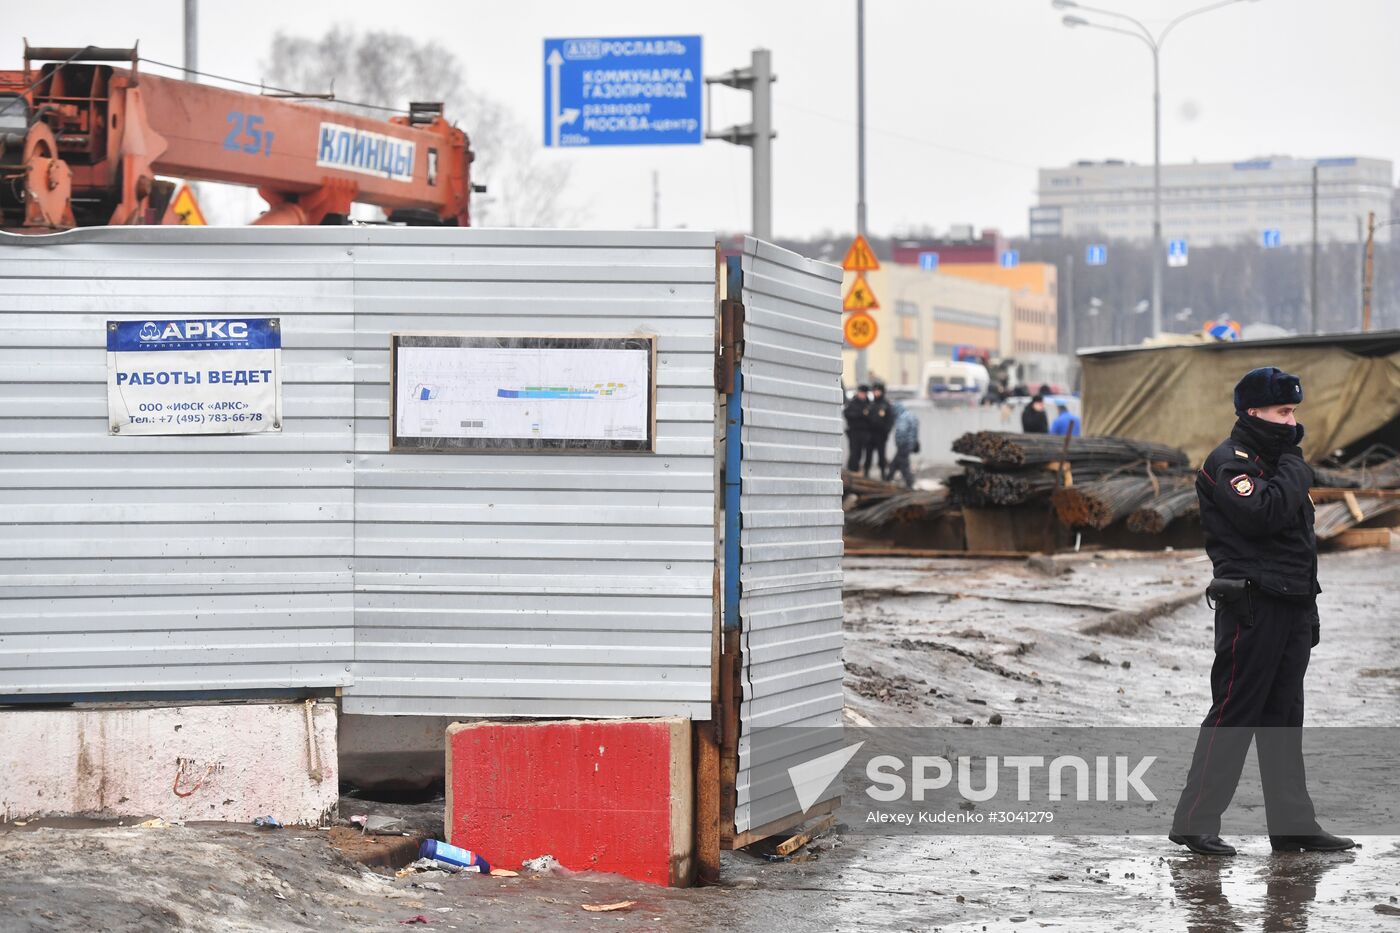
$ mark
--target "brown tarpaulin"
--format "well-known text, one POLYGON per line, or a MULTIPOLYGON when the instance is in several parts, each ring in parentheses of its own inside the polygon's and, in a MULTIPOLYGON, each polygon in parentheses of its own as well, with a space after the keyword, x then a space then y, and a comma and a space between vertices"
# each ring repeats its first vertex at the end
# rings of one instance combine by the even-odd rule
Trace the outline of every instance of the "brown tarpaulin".
POLYGON ((1084 433, 1121 436, 1179 446, 1197 463, 1227 436, 1235 419, 1232 398, 1233 387, 1245 372, 1257 367, 1274 366, 1299 376, 1305 392, 1298 419, 1307 426, 1303 446, 1306 457, 1314 461, 1367 435, 1400 416, 1400 335, 1393 331, 1380 334, 1306 337, 1254 342, 1101 351, 1082 356, 1084 433))

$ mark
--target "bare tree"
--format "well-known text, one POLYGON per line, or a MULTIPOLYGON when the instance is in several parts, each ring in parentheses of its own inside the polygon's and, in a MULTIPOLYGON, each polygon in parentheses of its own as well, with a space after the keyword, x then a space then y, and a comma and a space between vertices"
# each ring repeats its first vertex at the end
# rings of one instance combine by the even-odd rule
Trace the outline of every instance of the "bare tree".
MULTIPOLYGON (((436 41, 421 42, 400 33, 381 31, 363 32, 338 24, 317 39, 276 33, 268 58, 262 63, 267 83, 309 93, 332 91, 337 99, 394 108, 406 113, 409 100, 443 100, 446 117, 464 128, 477 155, 471 171, 476 182, 488 185, 488 195, 475 197, 473 204, 474 224, 504 226, 566 226, 578 222, 578 211, 563 203, 562 196, 569 182, 569 165, 545 160, 525 126, 500 102, 467 86, 458 56, 436 41)), ((345 104, 330 104, 348 110, 356 109, 345 104)))

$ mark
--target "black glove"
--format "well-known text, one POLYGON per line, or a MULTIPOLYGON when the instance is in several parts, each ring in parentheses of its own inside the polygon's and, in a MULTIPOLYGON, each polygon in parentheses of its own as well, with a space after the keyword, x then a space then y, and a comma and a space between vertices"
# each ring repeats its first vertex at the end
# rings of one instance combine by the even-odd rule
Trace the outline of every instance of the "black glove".
POLYGON ((1320 641, 1320 618, 1315 600, 1311 609, 1311 646, 1316 647, 1320 641))

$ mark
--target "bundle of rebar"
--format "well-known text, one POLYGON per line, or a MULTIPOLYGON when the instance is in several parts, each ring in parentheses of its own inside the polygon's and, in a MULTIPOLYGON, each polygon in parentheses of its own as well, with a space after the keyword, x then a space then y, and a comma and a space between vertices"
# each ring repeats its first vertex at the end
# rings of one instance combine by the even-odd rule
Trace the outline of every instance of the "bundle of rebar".
POLYGON ((1052 503, 1061 522, 1072 527, 1104 528, 1133 511, 1160 492, 1160 481, 1154 484, 1153 479, 1142 474, 1114 477, 1056 490, 1052 496, 1052 503))
MULTIPOLYGON (((961 461, 970 502, 974 504, 1005 506, 1021 504, 1048 495, 1063 484, 1065 475, 1044 465, 1014 470, 995 469, 976 461, 961 461)), ((1067 475, 1076 483, 1100 479, 1124 466, 1120 463, 1104 461, 1085 461, 1069 464, 1067 475)))
POLYGON ((1353 498, 1357 511, 1353 511, 1351 503, 1344 501, 1326 503, 1316 506, 1314 520, 1314 532, 1318 540, 1328 540, 1365 521, 1400 508, 1400 499, 1357 496, 1353 498))
POLYGON ((954 442, 953 450, 958 453, 978 457, 987 465, 1008 468, 1050 463, 1058 461, 1101 460, 1123 463, 1140 460, 1163 464, 1169 467, 1185 467, 1189 465, 1185 453, 1175 447, 1109 436, 1078 437, 1067 439, 1052 435, 981 431, 965 434, 954 442))
POLYGON ((947 489, 932 490, 909 490, 873 501, 868 505, 863 504, 847 514, 847 520, 852 523, 872 527, 877 527, 893 523, 904 524, 922 521, 942 511, 948 504, 949 494, 947 489))
POLYGON ((1148 534, 1160 534, 1174 521, 1182 517, 1199 513, 1199 500, 1193 483, 1165 489, 1128 515, 1126 526, 1130 532, 1148 534))
POLYGON ((1314 466, 1314 484, 1323 487, 1361 489, 1359 488, 1400 488, 1400 459, 1394 459, 1382 463, 1363 466, 1337 467, 1314 466))

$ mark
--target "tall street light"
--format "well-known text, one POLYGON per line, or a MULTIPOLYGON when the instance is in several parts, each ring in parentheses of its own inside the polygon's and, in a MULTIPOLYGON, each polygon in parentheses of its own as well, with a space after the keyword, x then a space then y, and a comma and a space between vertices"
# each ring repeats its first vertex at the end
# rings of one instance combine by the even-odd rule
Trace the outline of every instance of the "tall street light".
POLYGON ((1096 22, 1077 15, 1067 15, 1061 20, 1066 27, 1088 27, 1121 34, 1143 41, 1151 51, 1154 89, 1153 96, 1154 142, 1152 299, 1151 304, 1152 315, 1151 332, 1154 337, 1161 333, 1162 317, 1162 275, 1164 246, 1162 236, 1161 213, 1161 175, 1160 138, 1161 134, 1160 79, 1159 61, 1161 48, 1167 37, 1175 27, 1186 19, 1214 10, 1251 0, 1222 0, 1184 13, 1171 20, 1155 37, 1142 22, 1125 14, 1081 4, 1073 0, 1052 0, 1052 6, 1057 9, 1071 9, 1124 21, 1132 25, 1131 29, 1096 22))

